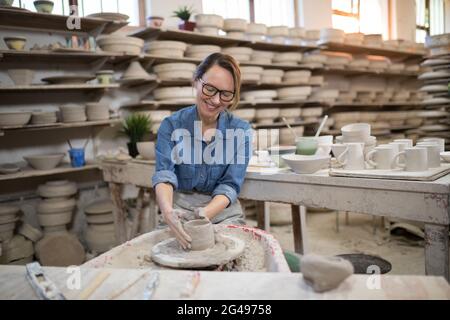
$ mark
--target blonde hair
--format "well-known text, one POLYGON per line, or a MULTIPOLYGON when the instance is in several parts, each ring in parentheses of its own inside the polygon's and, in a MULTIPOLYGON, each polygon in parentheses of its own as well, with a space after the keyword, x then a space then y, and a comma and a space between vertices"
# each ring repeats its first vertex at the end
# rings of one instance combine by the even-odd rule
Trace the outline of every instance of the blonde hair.
POLYGON ((231 105, 227 108, 230 110, 234 110, 237 106, 239 102, 240 98, 241 74, 239 66, 236 60, 231 56, 226 54, 220 53, 213 53, 204 59, 197 68, 194 74, 194 81, 196 81, 203 77, 203 76, 212 66, 217 65, 229 71, 232 75, 234 82, 234 96, 231 105))

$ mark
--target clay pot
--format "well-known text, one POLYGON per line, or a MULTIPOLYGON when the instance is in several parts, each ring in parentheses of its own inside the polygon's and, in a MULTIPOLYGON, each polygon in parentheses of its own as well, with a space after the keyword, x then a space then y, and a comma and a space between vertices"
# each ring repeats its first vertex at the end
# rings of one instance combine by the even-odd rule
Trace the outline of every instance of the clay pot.
POLYGON ((215 14, 197 14, 195 17, 197 27, 209 27, 222 28, 224 23, 224 19, 220 16, 215 14))
POLYGON ((48 266, 58 266, 81 265, 85 260, 85 252, 83 247, 76 237, 67 233, 57 233, 53 234, 46 234, 36 245, 36 255, 39 259, 41 265, 48 266))
POLYGON ((1 257, 1 262, 6 263, 17 260, 27 257, 32 256, 34 253, 33 243, 31 241, 27 240, 21 235, 15 235, 6 245, 1 257))
POLYGON ((86 219, 87 223, 91 225, 98 224, 112 223, 114 221, 114 217, 112 213, 108 213, 104 214, 100 214, 90 215, 86 215, 86 219))
POLYGON ((69 234, 65 225, 59 225, 57 226, 43 226, 43 231, 44 235, 51 234, 57 234, 55 233, 64 234, 69 234))
POLYGON ((194 31, 195 27, 196 27, 196 23, 194 22, 189 21, 185 21, 177 26, 181 30, 190 31, 194 31))
POLYGON ((8 69, 8 74, 13 81, 15 85, 29 85, 32 83, 34 75, 34 70, 28 69, 8 69))
POLYGON ((36 11, 40 13, 44 13, 51 14, 53 10, 54 5, 53 1, 43 0, 37 0, 39 1, 34 1, 34 5, 36 9, 36 11))
POLYGON ((145 142, 139 142, 137 143, 137 147, 139 154, 144 158, 142 159, 150 160, 154 160, 155 158, 155 142, 153 141, 149 141, 145 142))
POLYGON ((0 112, 0 127, 7 126, 20 126, 24 125, 28 123, 31 117, 31 112, 0 112))
POLYGON ((10 50, 24 50, 25 45, 27 40, 25 37, 4 37, 3 39, 10 50))
POLYGON ((203 250, 213 247, 215 244, 215 239, 214 230, 211 222, 206 220, 200 219, 202 220, 193 220, 188 222, 183 225, 183 227, 186 232, 192 239, 191 245, 191 249, 196 251, 203 250))
MULTIPOLYGON (((114 230, 101 231, 96 227, 89 226, 86 230, 85 239, 88 246, 90 250, 95 252, 100 253, 107 251, 114 246, 116 242, 114 230)), ((113 226, 111 223, 106 226, 113 226)), ((110 227, 105 227, 108 228, 110 227)))
POLYGON ((129 36, 113 35, 106 36, 102 36, 97 38, 97 42, 98 46, 100 46, 102 50, 107 51, 114 52, 125 53, 133 55, 137 55, 140 54, 144 45, 144 40, 137 38, 129 36))

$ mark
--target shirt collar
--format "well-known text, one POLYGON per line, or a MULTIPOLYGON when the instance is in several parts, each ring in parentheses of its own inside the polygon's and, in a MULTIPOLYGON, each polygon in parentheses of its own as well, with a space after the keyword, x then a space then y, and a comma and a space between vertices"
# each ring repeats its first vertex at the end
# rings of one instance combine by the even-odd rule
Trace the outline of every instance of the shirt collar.
MULTIPOLYGON (((195 137, 196 140, 198 140, 196 139, 203 141, 202 137, 198 138, 194 136, 194 122, 197 121, 201 121, 198 114, 197 108, 198 107, 194 106, 188 116, 187 123, 187 128, 191 135, 195 137)), ((220 131, 221 131, 223 139, 227 139, 226 132, 226 131, 228 127, 228 113, 227 111, 223 111, 219 114, 216 129, 220 131)), ((214 138, 213 143, 215 140, 214 138)))

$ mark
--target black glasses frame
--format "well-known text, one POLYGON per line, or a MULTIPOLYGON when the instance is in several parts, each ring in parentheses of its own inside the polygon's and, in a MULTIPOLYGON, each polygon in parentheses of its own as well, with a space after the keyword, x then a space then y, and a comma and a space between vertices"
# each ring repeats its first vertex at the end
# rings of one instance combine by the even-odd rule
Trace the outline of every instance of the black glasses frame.
POLYGON ((204 81, 203 79, 199 78, 199 80, 202 84, 202 93, 209 97, 213 97, 218 93, 221 100, 225 102, 229 102, 233 100, 235 96, 235 92, 233 91, 224 90, 220 90, 217 88, 205 82, 204 81), (212 94, 206 90, 205 91, 205 86, 207 86, 214 90, 214 93, 212 94), (225 93, 232 94, 231 98, 225 97, 225 100, 222 94, 223 93, 225 93))

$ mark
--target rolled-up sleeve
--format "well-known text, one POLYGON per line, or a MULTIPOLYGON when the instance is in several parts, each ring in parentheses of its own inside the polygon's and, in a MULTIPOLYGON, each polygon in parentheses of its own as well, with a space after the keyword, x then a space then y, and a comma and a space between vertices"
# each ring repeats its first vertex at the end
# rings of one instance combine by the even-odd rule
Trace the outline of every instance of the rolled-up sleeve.
POLYGON ((155 149, 156 153, 156 165, 155 172, 152 178, 152 183, 153 189, 159 183, 168 183, 172 184, 173 188, 176 189, 178 188, 178 181, 177 177, 175 173, 175 164, 172 159, 171 154, 175 143, 171 140, 171 136, 173 131, 173 126, 167 118, 162 121, 162 122, 157 135, 157 140, 155 149))
POLYGON ((245 136, 245 141, 239 145, 234 155, 233 163, 227 165, 227 168, 224 173, 218 181, 216 186, 212 193, 213 197, 217 195, 223 195, 227 197, 230 202, 228 206, 232 204, 236 201, 241 189, 241 187, 245 178, 246 170, 252 153, 251 146, 252 148, 251 137, 251 128, 245 128, 247 133, 245 136))

